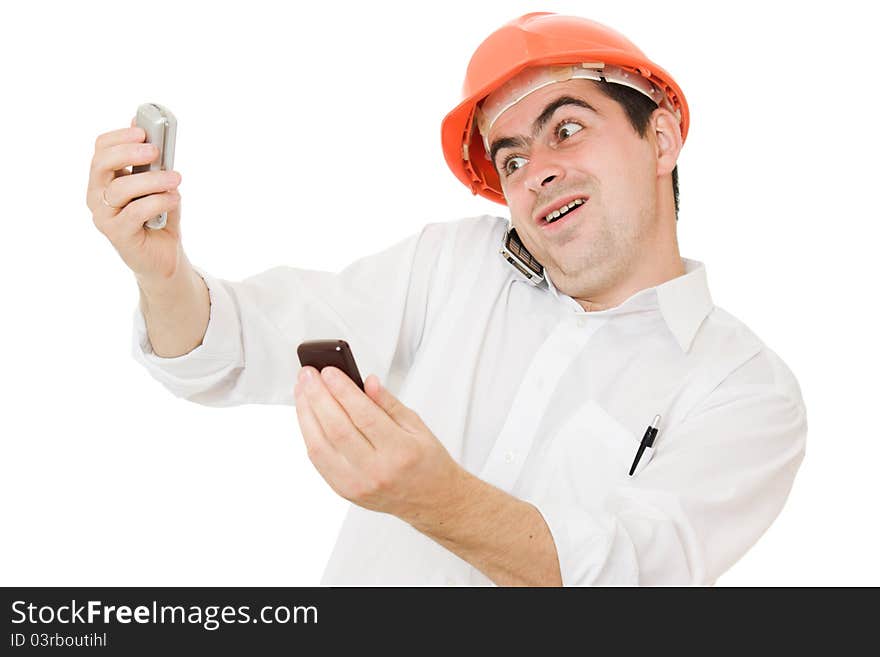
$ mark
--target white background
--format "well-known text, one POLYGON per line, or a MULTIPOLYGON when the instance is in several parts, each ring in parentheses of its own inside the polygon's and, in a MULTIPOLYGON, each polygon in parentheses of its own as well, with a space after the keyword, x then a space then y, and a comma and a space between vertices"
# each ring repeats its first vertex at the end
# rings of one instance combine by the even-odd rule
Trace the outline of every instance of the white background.
POLYGON ((96 136, 128 125, 138 104, 154 100, 173 108, 179 122, 175 168, 182 173, 184 243, 192 263, 233 281, 281 264, 336 271, 419 230, 426 223, 486 213, 505 214, 506 208, 472 196, 447 170, 440 149, 440 119, 457 103, 467 60, 482 39, 506 21, 535 9, 585 15, 619 29, 678 80, 690 104, 692 123, 679 163, 681 195, 679 238, 683 256, 705 261, 714 302, 746 322, 798 376, 808 408, 807 454, 785 509, 753 549, 719 580, 718 585, 878 585, 877 473, 880 440, 877 374, 877 114, 875 25, 860 2, 798 3, 565 2, 175 3, 140 3, 7 3, 0 9, 2 244, 3 413, 0 417, 0 585, 317 585, 346 509, 307 460, 293 407, 206 408, 175 398, 130 357, 131 318, 138 299, 133 276, 93 224, 84 197, 96 136))

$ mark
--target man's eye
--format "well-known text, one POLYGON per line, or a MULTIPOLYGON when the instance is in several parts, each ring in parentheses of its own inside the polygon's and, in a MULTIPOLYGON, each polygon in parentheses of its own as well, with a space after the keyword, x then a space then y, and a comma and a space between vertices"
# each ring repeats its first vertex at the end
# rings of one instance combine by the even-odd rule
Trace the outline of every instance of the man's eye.
POLYGON ((525 164, 527 160, 523 157, 519 156, 511 156, 504 161, 503 168, 505 175, 509 176, 525 164))
POLYGON ((567 139, 584 128, 578 123, 571 121, 567 121, 559 125, 556 132, 557 136, 560 140, 567 139))

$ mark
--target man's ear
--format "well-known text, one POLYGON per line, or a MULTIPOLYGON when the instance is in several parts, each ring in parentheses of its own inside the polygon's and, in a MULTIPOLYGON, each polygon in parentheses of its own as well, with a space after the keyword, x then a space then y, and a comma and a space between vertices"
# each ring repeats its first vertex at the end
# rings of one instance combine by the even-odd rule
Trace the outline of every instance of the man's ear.
POLYGON ((658 176, 670 174, 676 165, 679 153, 682 147, 682 141, 680 125, 675 115, 663 108, 657 108, 652 115, 650 121, 651 128, 655 135, 655 145, 658 171, 658 176))

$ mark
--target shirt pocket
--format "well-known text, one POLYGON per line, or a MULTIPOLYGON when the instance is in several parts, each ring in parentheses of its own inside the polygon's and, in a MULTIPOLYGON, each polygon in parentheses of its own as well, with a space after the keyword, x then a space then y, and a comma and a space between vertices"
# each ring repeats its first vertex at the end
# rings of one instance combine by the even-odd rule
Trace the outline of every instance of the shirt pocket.
POLYGON ((584 506, 595 506, 601 503, 614 488, 636 479, 652 459, 654 450, 650 447, 646 447, 632 476, 628 474, 641 442, 641 436, 635 436, 595 401, 591 400, 578 409, 561 427, 553 438, 547 450, 540 476, 541 483, 537 486, 541 497, 554 502, 572 501, 584 506))

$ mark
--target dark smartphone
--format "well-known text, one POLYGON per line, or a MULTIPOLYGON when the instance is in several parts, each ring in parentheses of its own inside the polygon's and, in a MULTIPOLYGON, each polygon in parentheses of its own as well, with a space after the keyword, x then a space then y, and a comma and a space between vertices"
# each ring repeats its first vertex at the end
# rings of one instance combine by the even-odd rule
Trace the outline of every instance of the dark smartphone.
POLYGON ((301 365, 314 367, 320 372, 325 366, 333 366, 345 372, 354 383, 364 392, 364 386, 349 344, 343 340, 319 340, 302 342, 297 348, 297 352, 301 365))

